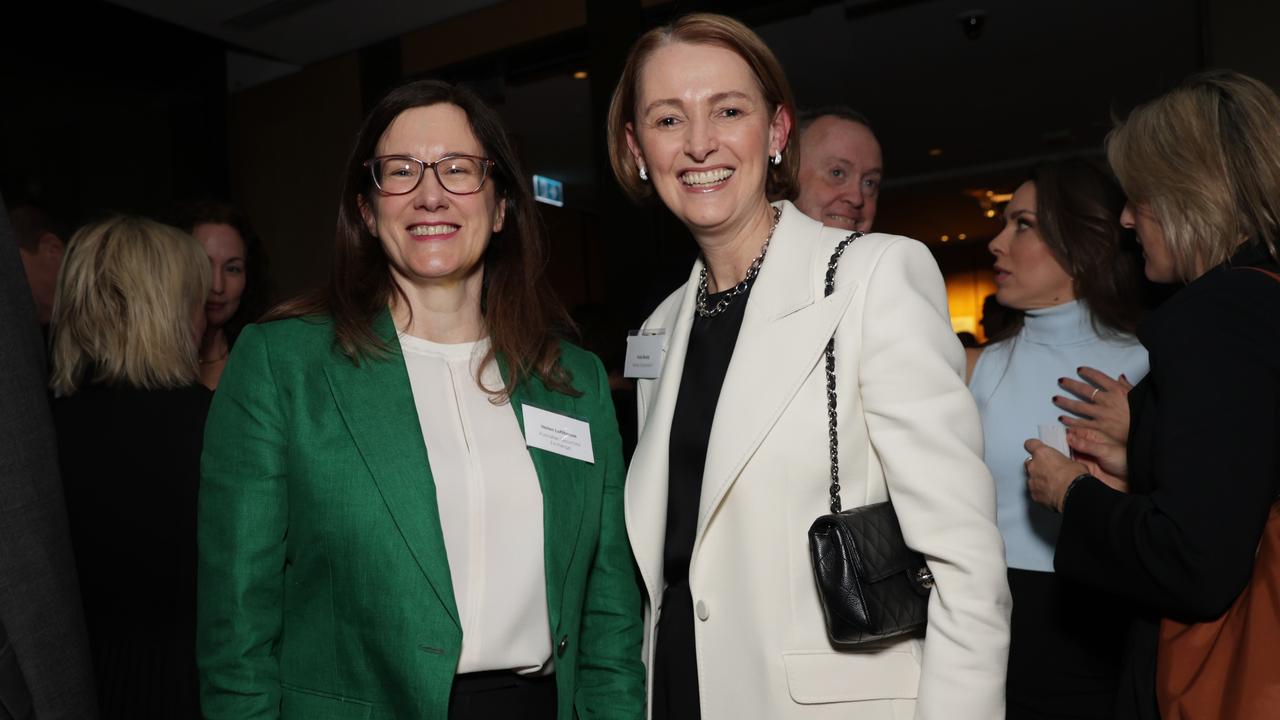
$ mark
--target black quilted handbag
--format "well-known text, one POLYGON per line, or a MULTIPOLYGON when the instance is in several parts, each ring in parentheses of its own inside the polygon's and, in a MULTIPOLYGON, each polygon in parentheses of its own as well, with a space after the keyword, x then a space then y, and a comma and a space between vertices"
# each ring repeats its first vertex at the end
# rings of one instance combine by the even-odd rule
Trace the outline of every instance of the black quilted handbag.
MULTIPOLYGON (((923 635, 927 621, 927 604, 934 579, 921 554, 907 547, 892 503, 884 502, 841 511, 838 459, 834 341, 832 337, 825 350, 827 385, 831 476, 830 497, 831 514, 819 517, 808 530, 812 563, 830 641, 836 648, 853 649, 871 642, 903 635, 923 635)), ((855 232, 839 243, 830 260, 825 279, 825 296, 832 293, 838 260, 848 245, 861 235, 855 232)))

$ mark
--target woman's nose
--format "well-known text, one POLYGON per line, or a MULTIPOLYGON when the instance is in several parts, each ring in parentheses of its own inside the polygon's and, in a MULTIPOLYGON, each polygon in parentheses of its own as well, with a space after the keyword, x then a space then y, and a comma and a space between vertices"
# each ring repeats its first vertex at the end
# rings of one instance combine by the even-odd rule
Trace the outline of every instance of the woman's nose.
POLYGON ((711 123, 705 120, 694 118, 689 123, 685 151, 688 156, 697 162, 704 162, 718 147, 718 140, 715 135, 714 128, 711 123))

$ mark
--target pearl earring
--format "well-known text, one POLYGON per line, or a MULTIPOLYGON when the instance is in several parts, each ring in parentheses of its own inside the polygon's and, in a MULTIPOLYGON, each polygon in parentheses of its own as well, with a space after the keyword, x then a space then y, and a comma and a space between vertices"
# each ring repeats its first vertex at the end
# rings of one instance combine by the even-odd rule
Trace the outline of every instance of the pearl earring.
POLYGON ((782 160, 782 154, 780 149, 776 154, 773 155, 772 160, 772 164, 776 166, 781 164, 782 160))
POLYGON ((639 169, 639 176, 642 181, 648 181, 648 176, 647 169, 642 165, 639 169))

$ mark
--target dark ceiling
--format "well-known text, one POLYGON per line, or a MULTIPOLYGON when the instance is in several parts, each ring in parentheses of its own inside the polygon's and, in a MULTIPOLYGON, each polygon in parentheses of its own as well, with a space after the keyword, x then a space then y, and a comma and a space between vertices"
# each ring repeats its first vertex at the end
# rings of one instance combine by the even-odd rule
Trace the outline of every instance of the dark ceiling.
MULTIPOLYGON (((897 2, 791 3, 789 12, 778 3, 739 3, 742 18, 766 17, 754 26, 783 62, 801 106, 849 104, 869 116, 884 148, 887 176, 876 228, 938 243, 944 234, 952 242, 962 234, 972 242, 992 235, 1000 226, 986 217, 971 193, 986 190, 1011 191, 1035 161, 1053 156, 1083 155, 1101 159, 1102 141, 1115 115, 1164 90, 1202 65, 1198 4, 1192 0, 989 0, 982 4, 981 33, 966 33, 961 19, 975 15, 972 0, 908 0, 897 2)), ((502 113, 521 141, 532 171, 566 180, 569 202, 594 203, 589 84, 569 76, 575 66, 569 58, 552 72, 540 72, 524 79, 509 73, 503 93, 502 113)), ((670 6, 650 13, 659 21, 681 11, 670 6)))

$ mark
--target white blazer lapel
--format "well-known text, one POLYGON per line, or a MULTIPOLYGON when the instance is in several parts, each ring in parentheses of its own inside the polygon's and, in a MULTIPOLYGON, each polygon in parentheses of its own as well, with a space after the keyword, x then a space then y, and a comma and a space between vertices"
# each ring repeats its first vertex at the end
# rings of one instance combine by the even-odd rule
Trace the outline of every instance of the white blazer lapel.
POLYGON ((637 564, 649 590, 659 594, 663 586, 663 551, 667 510, 670 431, 693 320, 698 274, 703 264, 697 261, 685 286, 663 303, 645 323, 645 329, 665 329, 667 338, 661 373, 658 379, 638 381, 638 400, 641 404, 641 428, 629 470, 625 490, 625 513, 627 526, 637 564))
POLYGON ((753 288, 719 398, 708 448, 701 494, 695 552, 708 521, 752 455, 822 358, 826 345, 856 292, 856 284, 842 287, 829 297, 823 297, 823 279, 832 248, 821 241, 822 227, 784 201, 784 211, 768 255, 753 288))

